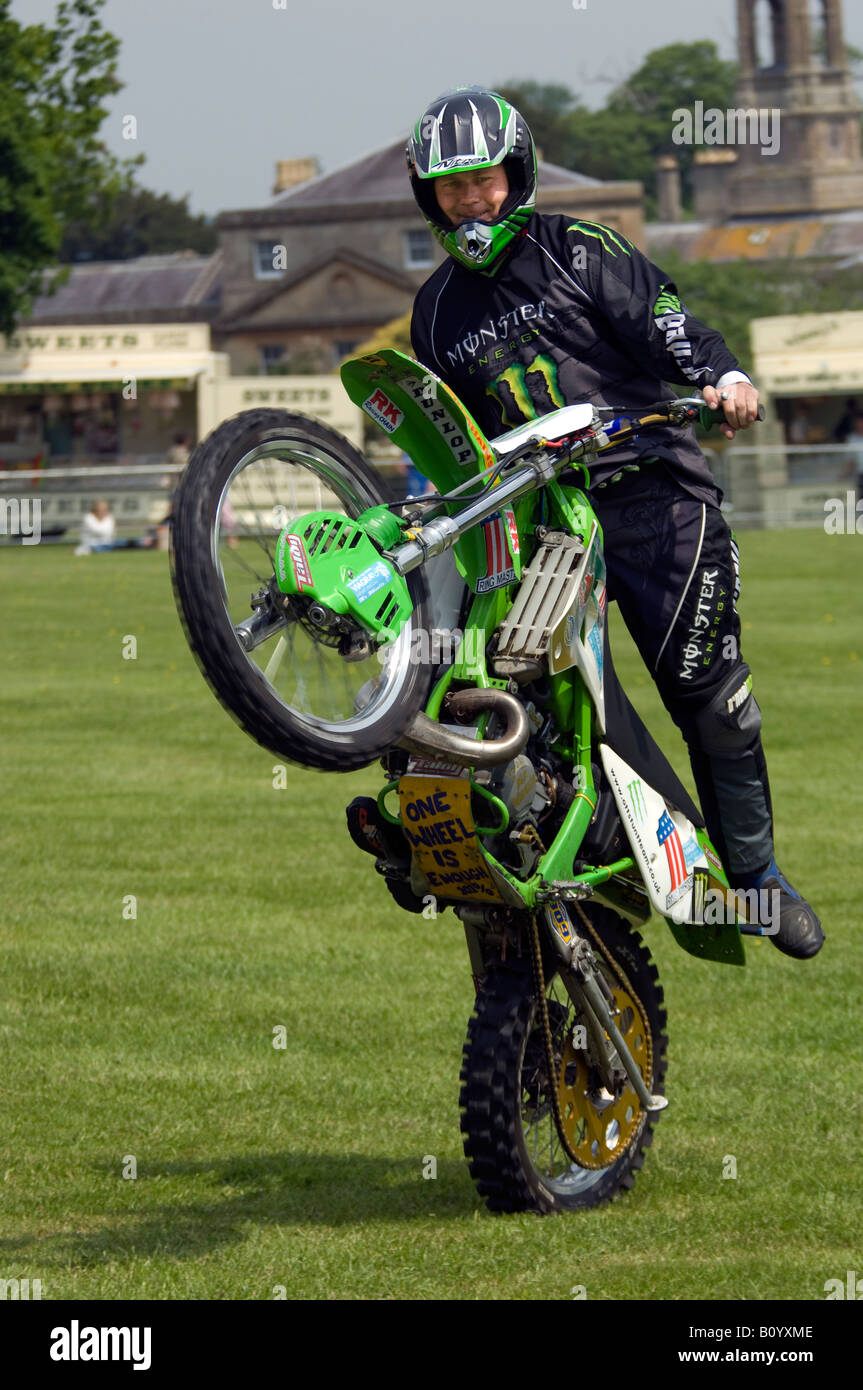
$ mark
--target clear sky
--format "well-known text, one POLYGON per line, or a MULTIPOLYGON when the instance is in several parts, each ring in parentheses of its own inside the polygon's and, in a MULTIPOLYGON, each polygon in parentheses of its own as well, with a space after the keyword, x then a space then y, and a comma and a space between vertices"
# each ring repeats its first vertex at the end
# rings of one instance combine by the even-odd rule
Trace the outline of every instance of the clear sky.
MULTIPOLYGON (((566 84, 591 108, 602 104, 610 88, 636 68, 651 49, 678 41, 714 38, 723 57, 735 57, 735 0, 441 0, 106 0, 103 23, 121 39, 119 71, 125 83, 102 130, 106 142, 116 154, 145 153, 138 181, 157 192, 189 196, 192 211, 210 213, 268 202, 277 159, 315 155, 327 171, 403 135, 429 100, 446 88, 468 81, 492 86, 517 78, 566 84), (136 116, 137 140, 122 139, 122 117, 136 116)), ((38 23, 54 18, 56 0, 13 0, 12 12, 20 21, 38 23)), ((845 0, 845 37, 863 49, 863 0, 845 0)))

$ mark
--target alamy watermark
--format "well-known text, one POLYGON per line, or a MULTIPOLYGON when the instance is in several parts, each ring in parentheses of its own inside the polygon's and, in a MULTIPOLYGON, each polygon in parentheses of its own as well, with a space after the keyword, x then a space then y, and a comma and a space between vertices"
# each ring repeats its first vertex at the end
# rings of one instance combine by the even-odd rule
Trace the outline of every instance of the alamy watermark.
MULTIPOLYGON (((450 664, 458 658, 470 665, 480 664, 483 659, 485 646, 485 632, 476 628, 469 628, 465 633, 461 629, 435 628, 431 629, 419 628, 411 632, 409 659, 411 665, 429 665, 450 664)), ((379 635, 381 644, 378 649, 378 660, 383 664, 388 658, 388 650, 399 635, 384 627, 379 635)))
POLYGON ((672 114, 673 123, 672 142, 679 145, 711 145, 756 144, 761 146, 760 155, 765 156, 778 154, 780 143, 780 108, 729 108, 724 111, 712 107, 705 109, 703 101, 696 101, 693 108, 676 108, 672 114))
POLYGON ((19 536, 23 545, 35 545, 41 541, 41 499, 2 497, 0 501, 0 535, 19 536))
POLYGON ((863 498, 858 500, 854 491, 848 490, 843 498, 829 498, 824 503, 825 518, 824 529, 827 534, 863 534, 863 498))
POLYGON ((703 897, 703 906, 693 915, 699 923, 707 925, 732 925, 740 919, 761 927, 763 935, 774 935, 779 931, 781 894, 779 889, 765 889, 727 890, 710 888, 705 890, 703 897))
POLYGON ((115 1361, 131 1362, 134 1370, 148 1370, 151 1364, 151 1328, 135 1326, 83 1326, 74 1318, 69 1326, 59 1325, 51 1330, 50 1358, 55 1361, 115 1361))
POLYGON ((42 1279, 13 1278, 11 1279, 0 1279, 0 1301, 11 1301, 42 1300, 42 1279))
POLYGON ((844 1300, 863 1301, 863 1278, 858 1278, 856 1270, 846 1270, 844 1280, 836 1277, 826 1280, 823 1286, 826 1300, 844 1300))

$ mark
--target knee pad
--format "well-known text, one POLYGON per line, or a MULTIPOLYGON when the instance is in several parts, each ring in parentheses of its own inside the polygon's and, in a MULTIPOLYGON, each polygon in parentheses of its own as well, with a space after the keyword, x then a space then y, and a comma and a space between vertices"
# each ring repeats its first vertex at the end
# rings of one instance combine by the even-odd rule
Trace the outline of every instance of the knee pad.
POLYGON ((752 676, 749 666, 742 662, 713 694, 703 708, 691 720, 694 734, 702 751, 711 756, 733 755, 751 750, 758 740, 761 727, 761 712, 752 693, 752 676))

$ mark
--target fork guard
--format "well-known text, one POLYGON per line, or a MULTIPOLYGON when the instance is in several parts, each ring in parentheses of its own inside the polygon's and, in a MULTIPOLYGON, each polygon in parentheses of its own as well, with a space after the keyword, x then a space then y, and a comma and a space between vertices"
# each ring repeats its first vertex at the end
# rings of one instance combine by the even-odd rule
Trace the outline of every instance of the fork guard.
POLYGON ((530 734, 530 727, 526 712, 518 700, 507 692, 495 688, 483 689, 474 688, 453 692, 446 699, 447 706, 456 717, 491 712, 506 718, 506 729, 499 739, 477 740, 450 730, 422 713, 416 714, 399 741, 399 746, 410 751, 481 768, 488 768, 507 763, 524 750, 530 734))

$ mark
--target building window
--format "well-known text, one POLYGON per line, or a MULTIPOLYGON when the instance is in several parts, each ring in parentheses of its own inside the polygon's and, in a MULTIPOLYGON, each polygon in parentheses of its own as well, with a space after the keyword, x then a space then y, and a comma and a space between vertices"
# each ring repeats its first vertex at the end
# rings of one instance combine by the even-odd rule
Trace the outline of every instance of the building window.
POLYGON ((286 249, 284 244, 269 240, 259 240, 253 243, 253 271, 255 279, 280 279, 286 268, 286 249))
POLYGON ((337 366, 346 358, 351 356, 358 345, 359 340, 355 339, 349 340, 336 340, 333 345, 334 353, 334 364, 337 366))
POLYGON ((280 344, 262 344, 259 349, 261 370, 265 374, 278 367, 284 357, 284 346, 280 344))
POLYGON ((431 267, 434 263, 432 235, 427 229, 412 228, 404 232, 404 266, 409 269, 419 269, 431 267))

